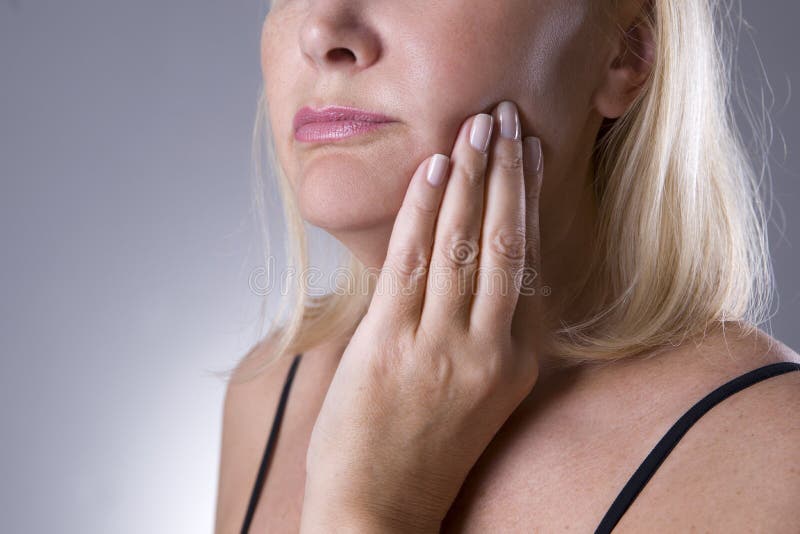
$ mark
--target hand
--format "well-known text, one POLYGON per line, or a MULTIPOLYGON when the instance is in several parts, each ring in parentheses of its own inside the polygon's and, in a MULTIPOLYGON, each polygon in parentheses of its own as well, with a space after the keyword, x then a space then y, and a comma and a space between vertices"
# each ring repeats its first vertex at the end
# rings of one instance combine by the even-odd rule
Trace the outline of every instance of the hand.
POLYGON ((537 138, 522 139, 515 105, 503 103, 490 115, 473 116, 462 125, 450 160, 441 154, 425 160, 414 173, 393 229, 386 258, 369 307, 340 360, 312 432, 306 462, 307 475, 301 525, 302 532, 332 532, 334 526, 355 531, 437 532, 467 475, 498 430, 533 387, 538 377, 535 328, 512 330, 512 320, 521 307, 535 321, 539 307, 537 287, 522 287, 535 295, 520 295, 520 282, 532 279, 525 270, 539 266, 538 198, 542 180, 541 149, 537 138), (436 186, 426 180, 430 162, 432 170, 442 169, 443 182, 436 186), (488 135, 481 139, 481 124, 488 135), (501 117, 501 106, 510 112, 501 117))

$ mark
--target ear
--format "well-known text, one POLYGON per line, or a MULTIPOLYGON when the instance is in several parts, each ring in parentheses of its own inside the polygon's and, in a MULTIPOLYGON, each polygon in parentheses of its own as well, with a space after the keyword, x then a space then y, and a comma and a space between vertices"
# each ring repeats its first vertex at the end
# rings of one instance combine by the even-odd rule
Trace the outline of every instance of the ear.
POLYGON ((655 58, 654 32, 650 23, 652 6, 652 0, 637 0, 627 4, 635 8, 621 14, 618 28, 619 32, 614 38, 610 60, 600 84, 594 95, 594 106, 604 118, 616 119, 627 111, 643 88, 652 70, 655 58))

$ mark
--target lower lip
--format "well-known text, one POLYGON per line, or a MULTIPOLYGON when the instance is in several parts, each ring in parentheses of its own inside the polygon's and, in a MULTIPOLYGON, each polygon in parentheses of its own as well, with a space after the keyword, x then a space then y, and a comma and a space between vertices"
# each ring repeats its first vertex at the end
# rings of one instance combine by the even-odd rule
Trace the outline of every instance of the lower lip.
POLYGON ((341 140, 377 130, 383 126, 391 124, 391 122, 383 122, 349 121, 343 120, 341 121, 323 122, 309 123, 300 127, 295 133, 295 140, 302 142, 328 142, 341 140))

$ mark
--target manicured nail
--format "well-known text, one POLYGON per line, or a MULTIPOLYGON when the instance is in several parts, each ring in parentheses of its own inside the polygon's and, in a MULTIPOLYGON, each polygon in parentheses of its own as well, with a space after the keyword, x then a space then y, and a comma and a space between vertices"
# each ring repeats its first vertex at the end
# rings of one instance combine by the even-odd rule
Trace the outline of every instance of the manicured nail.
POLYGON ((470 143, 475 149, 485 153, 488 149, 488 144, 491 136, 493 123, 493 116, 486 114, 479 114, 474 117, 470 135, 470 143))
POLYGON ((532 172, 538 172, 541 170, 542 162, 542 152, 540 139, 536 137, 526 137, 524 140, 524 157, 525 161, 523 163, 524 167, 532 172))
POLYGON ((427 180, 432 186, 437 187, 443 183, 446 171, 448 167, 449 159, 447 156, 440 154, 436 154, 429 160, 427 172, 427 180))
POLYGON ((520 136, 520 123, 517 108, 513 102, 507 101, 503 101, 498 106, 498 113, 500 124, 500 133, 502 137, 515 140, 518 140, 520 136))

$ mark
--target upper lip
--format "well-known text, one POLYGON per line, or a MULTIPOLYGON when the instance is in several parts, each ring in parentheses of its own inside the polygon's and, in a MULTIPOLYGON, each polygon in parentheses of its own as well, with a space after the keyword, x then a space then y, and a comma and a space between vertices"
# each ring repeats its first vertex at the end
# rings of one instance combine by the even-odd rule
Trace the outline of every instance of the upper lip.
POLYGON ((315 110, 308 106, 302 107, 296 114, 294 118, 293 125, 295 131, 306 124, 318 122, 350 121, 373 122, 393 122, 395 119, 380 113, 375 113, 352 107, 331 105, 315 110))

